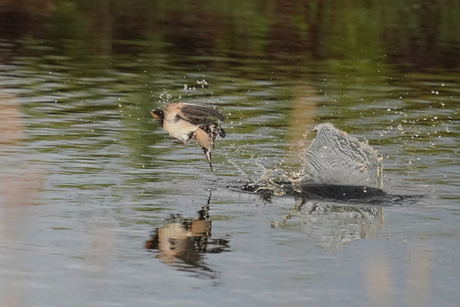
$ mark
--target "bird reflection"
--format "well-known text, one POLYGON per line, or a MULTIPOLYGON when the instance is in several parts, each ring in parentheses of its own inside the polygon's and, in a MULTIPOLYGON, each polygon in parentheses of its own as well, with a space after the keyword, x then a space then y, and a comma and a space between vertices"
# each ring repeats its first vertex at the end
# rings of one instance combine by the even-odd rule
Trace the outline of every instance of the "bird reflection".
POLYGON ((206 266, 202 253, 221 253, 229 250, 229 240, 225 239, 211 239, 212 223, 209 219, 211 193, 206 204, 199 210, 195 219, 184 219, 181 214, 172 215, 165 220, 165 226, 155 229, 149 240, 145 244, 145 248, 153 250, 158 250, 156 257, 166 264, 172 266, 180 268, 181 270, 198 269, 200 273, 213 273, 213 270, 206 266))

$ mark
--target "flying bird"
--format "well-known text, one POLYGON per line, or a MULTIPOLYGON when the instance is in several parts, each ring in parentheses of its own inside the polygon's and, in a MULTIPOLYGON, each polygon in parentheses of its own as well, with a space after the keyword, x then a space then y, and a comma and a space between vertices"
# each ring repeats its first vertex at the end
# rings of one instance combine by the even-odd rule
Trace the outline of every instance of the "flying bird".
POLYGON ((226 134, 223 128, 220 126, 222 121, 224 121, 224 117, 216 108, 179 102, 174 102, 167 105, 162 109, 155 109, 150 112, 164 130, 185 146, 191 138, 195 139, 201 147, 212 170, 211 157, 211 149, 214 145, 215 140, 218 135, 225 139, 226 134))

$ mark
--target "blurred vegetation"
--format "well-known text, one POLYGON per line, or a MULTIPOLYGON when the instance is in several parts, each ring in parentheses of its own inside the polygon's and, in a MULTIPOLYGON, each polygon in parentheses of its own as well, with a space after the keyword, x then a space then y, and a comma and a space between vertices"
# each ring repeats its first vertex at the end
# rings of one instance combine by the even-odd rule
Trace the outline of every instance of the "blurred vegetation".
MULTIPOLYGON (((458 70, 460 61, 460 0, 390 0, 386 1, 368 0, 240 0, 230 1, 182 0, 176 1, 124 0, 0 0, 0 38, 20 43, 45 40, 60 53, 78 58, 87 55, 99 55, 106 56, 152 52, 152 48, 162 52, 179 55, 194 55, 208 57, 223 56, 236 59, 255 58, 310 61, 351 59, 356 60, 371 59, 377 61, 383 59, 410 71, 441 69, 458 70)), ((24 52, 24 48, 18 48, 18 52, 24 52)))

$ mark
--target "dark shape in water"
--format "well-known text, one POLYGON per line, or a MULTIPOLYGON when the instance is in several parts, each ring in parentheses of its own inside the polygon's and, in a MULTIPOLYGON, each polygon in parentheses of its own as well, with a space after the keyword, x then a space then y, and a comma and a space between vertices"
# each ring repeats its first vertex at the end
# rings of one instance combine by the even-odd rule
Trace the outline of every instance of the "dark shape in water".
MULTIPOLYGON (((295 193, 304 195, 308 197, 320 197, 341 200, 367 199, 373 197, 377 197, 385 195, 384 190, 360 186, 333 185, 331 184, 306 184, 301 186, 299 191, 293 188, 293 185, 289 182, 276 182, 279 186, 283 188, 286 194, 293 194, 295 193)), ((246 191, 247 191, 271 194, 271 189, 266 189, 258 185, 248 183, 241 188, 246 191)))
MULTIPOLYGON (((335 202, 351 204, 359 204, 385 206, 400 205, 412 205, 419 201, 424 195, 404 195, 390 194, 380 189, 358 186, 335 185, 319 184, 306 184, 300 187, 300 192, 297 187, 295 190, 290 182, 276 182, 277 185, 284 190, 284 194, 291 195, 305 199, 327 199, 335 202)), ((273 194, 273 190, 265 188, 253 183, 248 183, 241 188, 246 191, 261 193, 260 194, 267 200, 269 200, 273 194)))

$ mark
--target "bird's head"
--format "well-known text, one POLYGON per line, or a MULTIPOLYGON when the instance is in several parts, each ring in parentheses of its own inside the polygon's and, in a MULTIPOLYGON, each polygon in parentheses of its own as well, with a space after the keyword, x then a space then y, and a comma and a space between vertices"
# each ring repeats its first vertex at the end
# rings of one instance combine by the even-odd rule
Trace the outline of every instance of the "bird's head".
POLYGON ((164 111, 161 109, 155 109, 150 112, 150 113, 157 121, 160 125, 163 125, 164 117, 164 111))

